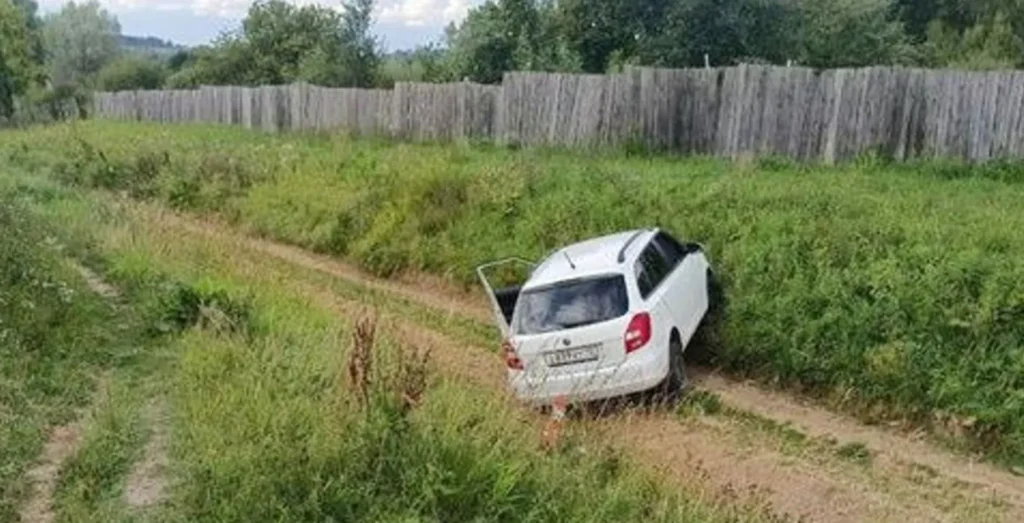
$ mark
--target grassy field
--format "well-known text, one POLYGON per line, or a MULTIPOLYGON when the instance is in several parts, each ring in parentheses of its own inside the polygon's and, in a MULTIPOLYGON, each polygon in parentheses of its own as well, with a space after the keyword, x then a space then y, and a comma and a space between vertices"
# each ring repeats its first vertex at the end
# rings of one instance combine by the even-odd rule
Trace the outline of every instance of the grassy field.
POLYGON ((725 282, 730 303, 722 362, 730 369, 821 393, 874 419, 903 415, 963 437, 974 447, 1009 463, 1024 464, 1024 299, 1024 226, 1022 170, 1010 164, 971 168, 950 164, 892 166, 870 158, 841 168, 800 167, 776 160, 743 162, 479 147, 395 144, 318 136, 266 136, 229 128, 92 122, 3 134, 1 158, 30 172, 52 175, 67 184, 110 189, 193 212, 212 212, 257 233, 350 259, 379 275, 424 271, 441 275, 458 284, 471 285, 475 264, 508 255, 540 256, 555 246, 597 234, 655 223, 706 245, 725 282))
MULTIPOLYGON (((2 297, 26 295, 15 267, 37 274, 64 274, 65 264, 44 248, 46 236, 68 248, 63 256, 85 259, 123 292, 115 319, 79 302, 112 307, 81 288, 74 301, 36 302, 60 313, 32 318, 75 328, 80 341, 51 337, 73 333, 69 330, 42 330, 21 316, 4 316, 5 335, 33 341, 36 350, 69 351, 78 359, 45 358, 34 352, 4 360, 3 386, 30 387, 45 364, 51 381, 74 373, 78 404, 87 403, 95 388, 79 383, 91 375, 88 364, 108 367, 107 382, 89 409, 82 445, 61 468, 54 506, 57 521, 612 521, 756 521, 757 513, 738 507, 722 507, 664 487, 614 449, 588 448, 570 436, 554 453, 541 450, 530 414, 507 404, 500 396, 434 373, 419 357, 422 348, 408 345, 381 321, 373 341, 354 335, 359 314, 325 307, 288 282, 288 268, 242 255, 215 239, 171 233, 151 217, 104 196, 58 186, 54 181, 4 170, 0 192, 5 195, 0 222, 18 233, 1 236, 6 270, 2 297), (169 414, 171 492, 154 510, 140 512, 124 505, 126 478, 155 428, 146 425, 145 410, 150 404, 164 404, 169 414), (85 351, 84 329, 115 325, 131 312, 134 356, 85 351), (349 374, 355 346, 371 359, 364 381, 349 374), (29 366, 30 374, 5 365, 29 366)), ((4 471, 2 485, 19 485, 19 471, 37 455, 48 426, 68 420, 70 413, 32 418, 32 440, 14 453, 3 439, 0 449, 18 468, 4 471)), ((14 507, 27 496, 23 490, 4 491, 0 521, 16 521, 14 507)))

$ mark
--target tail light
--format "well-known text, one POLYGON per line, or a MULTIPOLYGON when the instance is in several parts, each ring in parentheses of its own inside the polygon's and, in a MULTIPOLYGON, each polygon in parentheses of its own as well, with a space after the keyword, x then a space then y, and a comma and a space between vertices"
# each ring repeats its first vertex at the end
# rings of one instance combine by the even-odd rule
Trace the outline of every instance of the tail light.
POLYGON ((514 370, 523 370, 524 366, 522 360, 517 356, 515 348, 510 340, 505 340, 502 344, 502 352, 507 368, 514 370))
POLYGON ((625 350, 627 354, 633 352, 642 348, 650 341, 652 329, 651 324, 651 318, 648 313, 643 312, 636 315, 631 319, 624 336, 625 350))

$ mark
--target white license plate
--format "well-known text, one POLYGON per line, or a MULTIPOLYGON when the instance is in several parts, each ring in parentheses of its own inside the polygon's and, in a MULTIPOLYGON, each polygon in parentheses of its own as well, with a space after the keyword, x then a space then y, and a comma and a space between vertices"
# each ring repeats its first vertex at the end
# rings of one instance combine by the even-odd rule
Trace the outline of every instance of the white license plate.
POLYGON ((599 349, 600 345, 591 345, 550 352, 544 354, 544 360, 548 367, 560 367, 588 362, 597 361, 599 357, 599 349))

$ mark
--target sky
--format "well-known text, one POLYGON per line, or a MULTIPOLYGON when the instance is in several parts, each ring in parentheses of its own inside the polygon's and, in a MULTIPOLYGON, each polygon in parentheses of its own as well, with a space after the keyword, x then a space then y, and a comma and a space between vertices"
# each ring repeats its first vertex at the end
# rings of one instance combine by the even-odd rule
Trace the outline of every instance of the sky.
MULTIPOLYGON (((208 42, 223 31, 237 27, 252 0, 99 0, 100 4, 118 18, 123 34, 135 36, 152 36, 186 45, 195 45, 208 42)), ((383 40, 387 50, 407 49, 438 40, 448 22, 462 20, 471 6, 478 4, 483 0, 377 0, 376 32, 383 40)), ((42 13, 58 11, 65 0, 38 0, 42 13)), ((340 5, 340 0, 287 0, 296 4, 340 5)))

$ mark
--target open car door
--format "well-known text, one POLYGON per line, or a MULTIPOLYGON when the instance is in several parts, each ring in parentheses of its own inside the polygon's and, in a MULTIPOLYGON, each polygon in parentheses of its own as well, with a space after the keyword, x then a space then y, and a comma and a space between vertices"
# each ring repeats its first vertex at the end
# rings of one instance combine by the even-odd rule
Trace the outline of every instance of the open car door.
POLYGON ((509 337, 512 318, 521 289, 534 269, 536 264, 521 258, 514 257, 479 266, 476 270, 477 274, 487 293, 491 303, 497 325, 504 340, 509 337))

